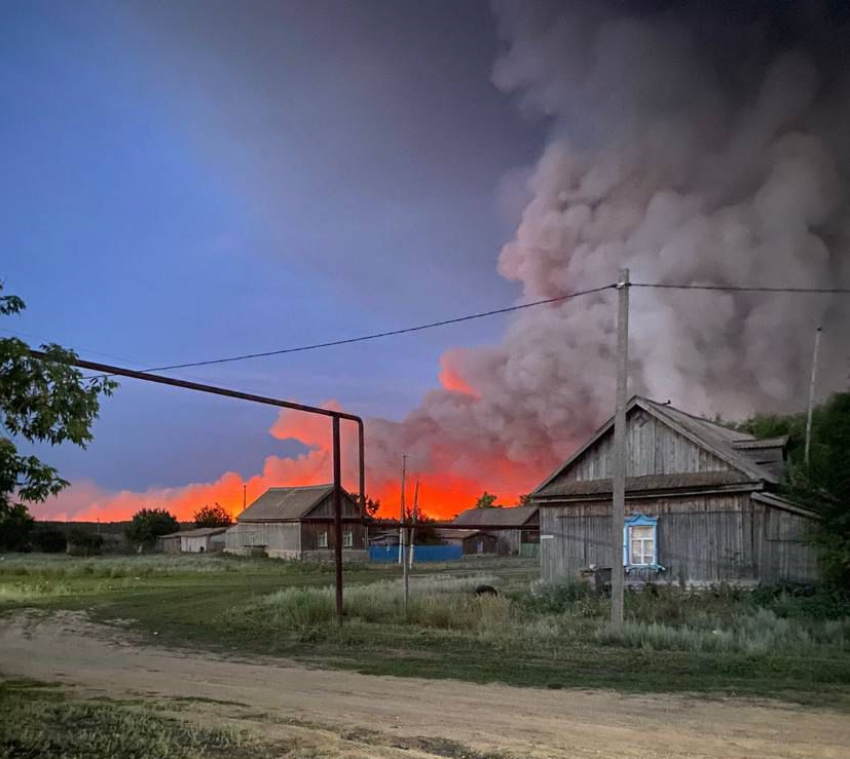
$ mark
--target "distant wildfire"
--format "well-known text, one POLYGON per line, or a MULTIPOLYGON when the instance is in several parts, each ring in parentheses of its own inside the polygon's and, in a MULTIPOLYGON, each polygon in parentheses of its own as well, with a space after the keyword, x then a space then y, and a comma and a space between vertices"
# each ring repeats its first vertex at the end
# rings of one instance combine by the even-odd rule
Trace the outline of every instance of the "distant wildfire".
MULTIPOLYGON (((818 288, 850 287, 850 77, 846 49, 849 12, 829 3, 684 3, 611 1, 556 3, 494 0, 503 47, 493 69, 493 83, 551 126, 541 156, 513 196, 527 200, 514 236, 503 248, 496 264, 501 275, 519 284, 521 304, 612 283, 625 265, 637 282, 818 288)), ((410 481, 421 480, 423 508, 441 518, 470 506, 484 488, 508 505, 533 488, 611 413, 614 387, 613 361, 615 310, 611 290, 516 313, 498 345, 448 350, 441 359, 440 383, 402 421, 367 420, 368 496, 381 499, 385 515, 397 511, 402 454, 409 455, 410 481)), ((845 386, 850 299, 743 292, 687 292, 635 288, 632 296, 630 389, 698 413, 736 419, 754 412, 798 409, 805 395, 814 328, 823 325, 821 393, 845 386)), ((167 507, 185 520, 201 504, 218 502, 237 513, 245 484, 252 499, 268 487, 329 481, 329 421, 283 412, 270 430, 273 437, 300 439, 310 450, 296 459, 266 458, 261 474, 246 480, 231 472, 212 483, 138 493, 105 493, 81 482, 36 513, 77 518, 125 518, 142 505, 167 507)), ((354 430, 345 431, 345 484, 356 488, 354 430)))

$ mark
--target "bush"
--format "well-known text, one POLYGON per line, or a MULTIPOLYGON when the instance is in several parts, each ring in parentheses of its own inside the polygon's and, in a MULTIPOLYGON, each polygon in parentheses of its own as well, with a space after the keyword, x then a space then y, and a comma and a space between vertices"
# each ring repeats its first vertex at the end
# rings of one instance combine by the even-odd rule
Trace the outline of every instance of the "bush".
POLYGON ((137 546, 139 551, 146 547, 152 546, 158 537, 179 531, 179 524, 176 518, 165 509, 151 509, 143 508, 134 515, 125 533, 128 540, 137 546))
POLYGON ((67 539, 65 533, 56 528, 42 525, 37 525, 31 536, 31 541, 35 550, 46 553, 57 553, 64 552, 67 547, 67 539))
POLYGON ((91 556, 99 554, 103 545, 104 540, 101 535, 77 529, 73 529, 68 535, 67 540, 67 553, 74 556, 91 556))

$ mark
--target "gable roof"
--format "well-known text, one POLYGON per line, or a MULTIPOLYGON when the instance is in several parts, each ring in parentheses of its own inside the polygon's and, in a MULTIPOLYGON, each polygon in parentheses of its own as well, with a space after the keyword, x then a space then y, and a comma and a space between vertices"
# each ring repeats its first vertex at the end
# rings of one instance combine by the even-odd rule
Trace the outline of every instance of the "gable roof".
POLYGON ((229 529, 229 526, 225 526, 221 527, 209 527, 193 528, 172 533, 162 536, 163 538, 180 537, 201 537, 212 536, 224 533, 229 529))
MULTIPOLYGON (((262 495, 248 506, 237 518, 237 522, 274 521, 294 521, 304 518, 322 501, 333 492, 333 484, 296 487, 276 487, 270 488, 262 495)), ((344 490, 342 496, 351 498, 344 490)))
MULTIPOLYGON (((627 416, 634 408, 640 408, 698 446, 708 451, 750 480, 776 484, 780 480, 777 473, 756 463, 748 453, 750 449, 782 448, 786 440, 782 438, 760 441, 752 435, 726 427, 714 421, 694 416, 668 405, 659 403, 640 396, 633 396, 626 408, 627 416)), ((531 495, 550 495, 548 485, 563 473, 600 439, 613 430, 615 417, 611 417, 601 428, 562 465, 557 468, 531 495)))
POLYGON ((520 527, 524 525, 538 513, 538 506, 524 506, 522 507, 500 508, 472 508, 461 513, 453 521, 454 525, 487 525, 488 529, 494 529, 501 526, 507 528, 520 527))
POLYGON ((465 539, 481 535, 492 537, 489 533, 482 530, 466 529, 437 528, 434 533, 442 539, 465 539))

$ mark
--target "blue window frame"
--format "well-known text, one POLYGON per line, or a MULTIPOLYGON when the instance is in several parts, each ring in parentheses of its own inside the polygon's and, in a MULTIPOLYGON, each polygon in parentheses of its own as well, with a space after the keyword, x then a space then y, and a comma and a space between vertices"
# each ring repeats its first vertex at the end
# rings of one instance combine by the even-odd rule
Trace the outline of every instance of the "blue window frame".
POLYGON ((658 567, 657 519, 639 514, 625 520, 623 532, 623 566, 628 567, 658 567))

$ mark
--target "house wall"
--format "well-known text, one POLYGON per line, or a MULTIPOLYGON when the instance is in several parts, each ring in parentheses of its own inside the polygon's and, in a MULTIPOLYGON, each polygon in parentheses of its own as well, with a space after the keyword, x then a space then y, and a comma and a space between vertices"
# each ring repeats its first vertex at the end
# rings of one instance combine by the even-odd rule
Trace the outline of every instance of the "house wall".
MULTIPOLYGON (((301 523, 301 545, 302 551, 319 551, 326 550, 332 552, 335 545, 334 534, 334 527, 332 523, 318 523, 306 521, 301 523), (319 544, 319 536, 320 532, 328 532, 328 547, 324 550, 319 544)), ((366 528, 361 524, 343 522, 342 527, 343 534, 348 531, 352 532, 353 545, 351 549, 343 547, 343 553, 353 550, 366 551, 366 528)))
POLYGON ((181 537, 181 552, 197 553, 206 552, 209 550, 209 540, 208 536, 197 536, 195 537, 181 537))
POLYGON ((228 529, 225 535, 225 552, 246 555, 251 552, 251 546, 264 546, 268 555, 275 558, 300 558, 301 549, 300 540, 301 532, 299 522, 285 523, 256 523, 246 522, 239 523, 228 529))
POLYGON ((473 555, 481 553, 496 553, 498 540, 495 535, 483 534, 469 536, 462 539, 463 551, 464 555, 473 555), (482 550, 479 550, 479 542, 481 545, 482 550))
MULTIPOLYGON (((667 571, 635 570, 628 577, 633 580, 693 584, 728 582, 774 582, 778 580, 810 581, 818 577, 814 550, 802 541, 810 521, 806 518, 752 501, 748 492, 630 500, 626 503, 626 517, 641 514, 657 518, 657 558, 667 571)), ((610 500, 541 506, 541 572, 544 580, 575 579, 578 571, 592 565, 611 567, 610 500)))
POLYGON ((161 549, 165 553, 180 553, 181 549, 181 539, 177 536, 172 537, 160 538, 161 549))
MULTIPOLYGON (((626 432, 628 456, 627 477, 637 476, 722 471, 732 469, 728 464, 645 412, 638 407, 629 413, 626 432)), ((556 478, 553 482, 582 481, 605 479, 612 477, 613 445, 613 435, 606 434, 575 461, 568 471, 556 478)))

